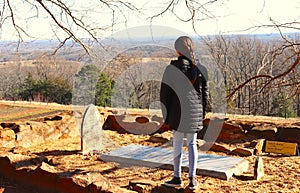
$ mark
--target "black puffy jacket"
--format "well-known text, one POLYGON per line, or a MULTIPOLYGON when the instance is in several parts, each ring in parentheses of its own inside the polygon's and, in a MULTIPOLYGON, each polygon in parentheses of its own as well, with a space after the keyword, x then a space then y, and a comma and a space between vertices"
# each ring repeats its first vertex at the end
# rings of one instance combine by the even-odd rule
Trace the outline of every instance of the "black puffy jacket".
POLYGON ((170 128, 186 133, 193 133, 197 132, 201 129, 206 107, 208 94, 207 81, 207 69, 198 62, 197 67, 193 66, 191 62, 184 56, 181 56, 176 60, 171 61, 171 64, 166 67, 163 77, 161 85, 160 96, 160 100, 162 104, 162 111, 165 122, 170 128))

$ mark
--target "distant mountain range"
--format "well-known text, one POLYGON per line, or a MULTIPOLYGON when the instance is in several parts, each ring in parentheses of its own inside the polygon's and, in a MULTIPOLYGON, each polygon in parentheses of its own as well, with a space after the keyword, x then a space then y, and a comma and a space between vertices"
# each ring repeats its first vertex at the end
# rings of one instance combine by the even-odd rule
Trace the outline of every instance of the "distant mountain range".
MULTIPOLYGON (((0 40, 0 62, 4 62, 14 60, 19 60, 20 56, 24 60, 33 59, 42 54, 53 54, 55 50, 59 47, 60 43, 58 40, 36 40, 21 42, 16 41, 0 40)), ((119 36, 112 38, 99 40, 100 44, 93 44, 100 47, 104 46, 110 49, 115 48, 121 49, 132 46, 145 45, 149 44, 156 45, 154 44, 167 46, 169 45, 173 45, 173 41, 177 38, 174 36, 166 36, 159 39, 151 37, 144 37, 140 36, 136 38, 127 38, 122 36, 118 37, 119 36)), ((89 59, 85 58, 85 53, 80 44, 73 42, 75 41, 70 40, 65 43, 58 51, 56 54, 57 57, 61 57, 67 60, 78 60, 79 58, 83 61, 89 62, 89 59)), ((275 33, 277 34, 249 34, 239 35, 237 36, 254 37, 260 39, 264 41, 268 41, 276 39, 282 39, 281 34, 275 33)), ((284 36, 290 38, 299 37, 300 33, 285 33, 284 36)), ((81 40, 88 45, 92 42, 87 39, 81 40)), ((228 37, 229 36, 233 38, 238 35, 223 35, 228 37)), ((195 39, 200 37, 194 37, 195 39)))

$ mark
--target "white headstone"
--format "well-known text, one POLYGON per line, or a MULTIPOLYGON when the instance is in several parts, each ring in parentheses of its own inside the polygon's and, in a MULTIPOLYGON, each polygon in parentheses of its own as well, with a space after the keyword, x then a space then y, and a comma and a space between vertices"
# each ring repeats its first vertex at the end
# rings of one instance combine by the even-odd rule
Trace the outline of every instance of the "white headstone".
POLYGON ((82 120, 81 131, 82 146, 81 149, 84 152, 91 152, 98 151, 102 150, 103 146, 103 142, 102 141, 104 133, 102 129, 103 123, 103 119, 100 118, 101 115, 95 105, 91 104, 87 107, 82 120))

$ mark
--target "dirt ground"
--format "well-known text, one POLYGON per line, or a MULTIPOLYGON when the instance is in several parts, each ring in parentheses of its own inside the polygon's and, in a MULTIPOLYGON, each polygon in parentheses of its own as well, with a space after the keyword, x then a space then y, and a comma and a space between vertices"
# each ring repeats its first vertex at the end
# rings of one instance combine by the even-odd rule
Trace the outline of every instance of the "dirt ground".
MULTIPOLYGON (((136 179, 145 179, 153 185, 145 186, 143 192, 153 192, 154 188, 161 185, 166 180, 172 178, 172 171, 155 168, 148 168, 129 166, 121 166, 115 163, 108 163, 100 160, 95 156, 81 154, 76 152, 80 149, 80 138, 69 138, 55 141, 51 141, 35 146, 29 148, 30 153, 46 156, 50 163, 61 170, 77 173, 88 172, 95 173, 100 178, 104 180, 111 186, 118 186, 128 188, 129 182, 136 179)), ((277 155, 262 155, 264 162, 265 176, 259 181, 254 180, 254 165, 255 157, 253 156, 244 158, 250 162, 250 166, 249 171, 240 176, 236 176, 227 181, 215 178, 204 176, 197 176, 201 186, 194 192, 284 192, 300 192, 300 156, 294 156, 290 157, 277 155)), ((113 131, 105 131, 108 136, 115 142, 122 146, 129 144, 151 145, 153 146, 158 145, 148 141, 149 136, 144 136, 129 134, 119 134, 113 131)), ((1 176, 0 179, 0 192, 11 193, 47 192, 48 191, 38 190, 10 181, 1 176)), ((183 180, 187 186, 187 173, 183 173, 183 180)), ((215 152, 206 152, 210 154, 215 152)))
MULTIPOLYGON (((53 141, 48 141, 38 145, 29 147, 28 149, 19 149, 17 153, 26 154, 34 154, 47 157, 48 164, 53 165, 61 171, 70 172, 75 174, 86 173, 92 173, 94 177, 104 181, 110 186, 117 186, 132 190, 129 185, 132 180, 147 180, 145 184, 140 192, 152 193, 161 192, 168 192, 167 188, 160 191, 161 184, 172 177, 173 171, 162 169, 119 165, 116 163, 106 162, 100 159, 95 155, 86 155, 77 152, 80 150, 80 137, 74 138, 64 138, 53 141)), ((254 164, 256 156, 243 157, 248 160, 250 164, 249 170, 240 176, 235 176, 228 180, 228 181, 206 176, 196 176, 200 183, 199 188, 195 192, 223 192, 229 193, 234 192, 253 193, 273 193, 300 192, 300 156, 284 156, 276 154, 264 154, 262 156, 264 163, 264 168, 265 174, 262 179, 258 181, 254 179, 254 164)), ((106 147, 114 146, 125 146, 131 144, 135 144, 151 146, 161 146, 162 144, 149 141, 151 136, 147 135, 121 134, 114 131, 104 130, 109 140, 105 142, 106 147)), ((39 189, 22 184, 8 179, 0 175, 0 193, 50 193, 49 191, 39 189)), ((221 144, 230 148, 237 146, 242 146, 243 144, 234 143, 236 144, 221 144)), ((187 173, 184 172, 182 177, 186 187, 187 185, 187 173)), ((209 152, 206 153, 225 155, 224 153, 209 152)), ((181 189, 176 192, 189 192, 181 189)), ((166 133, 166 135, 171 135, 171 133, 166 133)))

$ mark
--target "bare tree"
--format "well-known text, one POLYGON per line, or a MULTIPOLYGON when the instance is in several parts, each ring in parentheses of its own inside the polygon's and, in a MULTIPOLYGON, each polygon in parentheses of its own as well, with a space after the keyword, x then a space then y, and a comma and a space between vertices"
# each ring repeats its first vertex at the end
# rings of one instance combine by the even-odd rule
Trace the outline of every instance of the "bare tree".
POLYGON ((79 68, 80 64, 79 62, 72 61, 68 61, 64 59, 55 56, 41 55, 36 59, 32 61, 32 66, 36 69, 33 69, 37 76, 36 78, 39 80, 46 80, 50 78, 59 78, 57 77, 63 78, 71 82, 73 77, 76 73, 79 68))
POLYGON ((13 28, 18 36, 19 42, 23 42, 23 37, 32 37, 26 25, 27 21, 30 26, 30 20, 34 18, 45 17, 52 26, 52 32, 60 42, 58 48, 62 47, 68 40, 73 40, 77 43, 80 44, 87 53, 89 52, 89 48, 86 42, 82 40, 81 36, 87 37, 98 43, 99 34, 104 31, 111 30, 115 24, 119 21, 120 17, 122 17, 122 22, 126 22, 126 11, 135 11, 139 10, 132 4, 126 1, 116 1, 110 0, 106 1, 102 0, 98 1, 93 1, 92 7, 86 7, 79 1, 64 2, 60 0, 2 0, 0 23, 1 29, 7 22, 9 28, 13 28), (92 16, 100 13, 109 12, 110 17, 106 17, 96 23, 90 22, 92 16), (24 13, 24 8, 27 8, 26 16, 22 15, 22 19, 18 18, 18 13, 24 13), (60 36, 58 29, 65 33, 60 36), (105 20, 110 19, 110 24, 105 20))
MULTIPOLYGON (((272 88, 281 89, 285 89, 288 94, 285 98, 290 98, 299 95, 299 81, 298 70, 300 58, 300 41, 299 37, 290 37, 281 31, 285 29, 296 30, 300 31, 300 23, 297 19, 289 22, 283 23, 278 22, 270 18, 270 24, 263 24, 245 29, 246 32, 260 28, 276 28, 282 40, 279 44, 275 45, 266 52, 266 50, 253 51, 250 44, 243 45, 242 48, 247 48, 244 52, 244 56, 240 48, 241 44, 238 44, 236 48, 236 53, 241 53, 238 63, 240 66, 232 68, 231 66, 227 66, 229 57, 232 57, 232 53, 228 53, 226 41, 225 43, 222 38, 218 41, 224 43, 215 54, 219 55, 219 58, 215 58, 217 63, 220 65, 223 70, 225 78, 225 81, 228 81, 228 70, 240 70, 239 72, 235 71, 237 75, 233 77, 236 77, 235 83, 227 96, 228 100, 230 100, 234 97, 245 97, 244 94, 247 89, 248 91, 248 109, 249 113, 259 113, 256 107, 257 103, 260 101, 258 95, 262 95, 266 98, 268 98, 272 88), (238 74, 242 74, 243 76, 239 78, 238 74), (253 56, 250 58, 244 57, 246 56, 253 56), (251 102, 255 105, 251 107, 251 102), (250 100, 256 101, 254 103, 250 100)), ((152 16, 150 21, 170 13, 183 22, 190 22, 196 32, 197 32, 195 27, 199 21, 212 18, 216 19, 220 16, 212 14, 212 7, 219 5, 226 5, 226 1, 219 0, 205 1, 200 1, 188 0, 184 1, 174 0, 170 0, 162 10, 161 12, 152 16), (178 12, 178 8, 187 10, 181 16, 178 12)), ((262 5, 262 10, 265 9, 265 3, 263 0, 262 5)), ((265 104, 261 104, 262 106, 266 106, 270 109, 269 105, 265 104)), ((226 86, 230 84, 229 82, 225 82, 226 86)), ((246 104, 238 104, 238 106, 244 105, 246 104)), ((258 48, 259 44, 255 47, 258 48)))
POLYGON ((262 91, 271 87, 290 87, 290 93, 289 97, 299 94, 299 75, 294 73, 296 72, 300 62, 300 47, 299 49, 300 41, 299 36, 296 36, 294 40, 286 38, 284 34, 281 35, 283 41, 279 44, 271 51, 270 50, 270 55, 272 62, 269 62, 269 65, 265 65, 260 69, 272 68, 273 73, 269 74, 263 73, 252 76, 240 84, 236 86, 233 90, 228 96, 229 99, 234 96, 240 89, 244 87, 251 82, 258 79, 263 79, 263 85, 260 91, 262 91))
POLYGON ((82 36, 86 37, 94 42, 99 42, 98 40, 106 31, 113 30, 115 25, 120 23, 127 24, 127 19, 129 14, 137 14, 144 15, 144 12, 151 10, 151 14, 147 15, 149 23, 150 24, 156 19, 170 13, 179 20, 183 22, 191 22, 193 26, 198 21, 216 17, 210 11, 215 4, 224 4, 225 0, 206 0, 204 1, 190 0, 183 1, 179 0, 169 0, 158 5, 161 6, 161 10, 154 14, 152 10, 153 7, 148 7, 140 3, 141 2, 133 4, 128 1, 114 0, 85 1, 85 3, 78 1, 44 0, 2 0, 1 7, 2 7, 0 19, 1 30, 4 27, 14 29, 18 37, 20 42, 22 42, 24 37, 32 37, 28 29, 32 20, 39 18, 46 18, 46 21, 50 23, 52 27, 52 33, 60 42, 59 48, 63 46, 68 40, 73 40, 82 46, 86 52, 89 52, 89 47, 86 42, 82 40, 82 36), (19 16, 17 13, 26 14, 19 16), (178 11, 183 9, 185 12, 178 11), (137 6, 136 4, 141 4, 137 6))
POLYGON ((232 36, 222 36, 208 37, 205 39, 205 43, 213 60, 220 68, 225 78, 225 86, 228 97, 229 106, 236 108, 234 111, 235 113, 250 114, 271 114, 272 105, 276 96, 282 96, 279 102, 291 98, 295 101, 295 110, 297 107, 297 101, 295 97, 299 94, 299 85, 299 65, 293 67, 293 65, 297 63, 297 58, 293 57, 293 50, 287 50, 277 55, 276 54, 282 44, 282 39, 280 38, 269 40, 259 39, 254 36, 245 37, 245 36, 232 36), (293 70, 289 72, 291 66, 287 61, 295 63, 292 65, 293 70), (283 72, 287 72, 284 76, 283 72))
MULTIPOLYGON (((102 37, 102 33, 114 29, 115 25, 121 22, 126 25, 128 13, 143 13, 147 8, 145 5, 137 6, 128 1, 112 0, 89 1, 89 6, 82 5, 81 1, 43 0, 2 0, 1 7, 0 24, 1 30, 4 28, 13 28, 19 38, 19 42, 23 42, 23 36, 32 37, 26 25, 30 26, 30 23, 33 18, 45 17, 52 27, 52 33, 59 41, 58 49, 70 41, 74 43, 80 44, 87 54, 90 52, 90 43, 95 43, 102 44, 97 40, 102 37), (100 17, 100 21, 96 22, 92 17, 97 14, 101 15, 105 14, 111 17, 100 17), (18 16, 18 13, 25 13, 21 8, 26 7, 27 14, 18 16), (81 38, 86 36, 88 39, 81 38)), ((282 23, 276 21, 271 18, 271 23, 258 25, 244 30, 247 31, 259 28, 276 28, 281 37, 282 42, 275 47, 270 48, 267 58, 255 74, 247 74, 246 68, 241 71, 246 77, 241 78, 237 77, 239 84, 234 85, 234 87, 228 95, 228 100, 237 95, 241 90, 253 85, 260 84, 261 86, 259 90, 249 91, 249 95, 259 92, 264 92, 269 89, 274 88, 286 88, 289 92, 288 98, 299 95, 299 71, 300 53, 299 48, 300 42, 299 37, 289 37, 282 33, 282 29, 287 29, 300 30, 300 23, 298 20, 282 23)), ((221 15, 214 15, 212 10, 215 6, 226 5, 227 0, 187 0, 183 1, 179 0, 169 0, 157 5, 161 7, 160 11, 154 13, 148 14, 148 20, 151 25, 155 20, 168 14, 176 18, 182 22, 188 22, 194 27, 195 31, 199 21, 210 19, 212 18, 217 19, 221 15)), ((222 56, 223 64, 226 68, 228 58, 222 56)), ((240 62, 240 64, 250 66, 246 60, 240 62)), ((247 60, 253 60, 253 58, 247 58, 247 60)), ((262 6, 266 5, 263 2, 262 6)), ((231 84, 227 81, 226 84, 231 84)), ((222 50, 226 53, 228 51, 222 50)))

